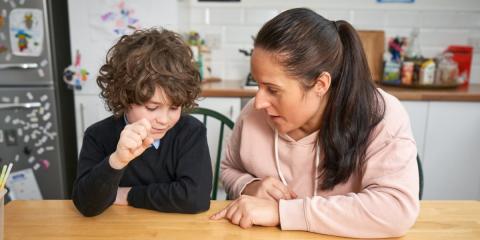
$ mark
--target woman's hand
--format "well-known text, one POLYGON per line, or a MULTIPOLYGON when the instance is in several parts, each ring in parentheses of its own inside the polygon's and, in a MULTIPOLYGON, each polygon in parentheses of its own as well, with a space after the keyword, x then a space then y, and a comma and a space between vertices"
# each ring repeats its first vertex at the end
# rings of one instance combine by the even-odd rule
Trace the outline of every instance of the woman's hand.
POLYGON ((117 145, 116 151, 109 157, 109 162, 112 167, 116 169, 121 169, 127 165, 130 161, 134 159, 145 151, 153 143, 154 139, 149 136, 150 135, 151 125, 149 121, 145 119, 142 119, 134 123, 127 125, 121 132, 119 141, 117 145))
POLYGON ((246 195, 255 196, 261 198, 274 200, 278 201, 282 199, 288 200, 298 198, 295 192, 287 187, 281 181, 276 178, 272 177, 267 177, 258 181, 254 181, 248 184, 243 190, 242 195, 246 195))
POLYGON ((224 209, 218 212, 210 217, 211 220, 218 220, 223 218, 227 219, 232 223, 238 225, 243 228, 248 228, 254 225, 267 226, 278 226, 280 222, 279 215, 278 202, 273 200, 259 198, 250 196, 242 195, 237 199, 230 204, 224 209))
POLYGON ((128 205, 128 194, 131 188, 132 187, 119 187, 117 191, 116 199, 114 203, 116 205, 128 205))

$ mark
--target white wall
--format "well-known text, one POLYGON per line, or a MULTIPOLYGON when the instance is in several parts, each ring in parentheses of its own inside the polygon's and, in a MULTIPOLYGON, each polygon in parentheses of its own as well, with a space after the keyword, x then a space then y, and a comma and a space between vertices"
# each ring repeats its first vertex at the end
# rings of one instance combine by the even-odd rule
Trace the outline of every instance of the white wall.
POLYGON ((180 14, 179 18, 181 23, 179 29, 185 31, 194 30, 199 31, 201 35, 215 42, 212 57, 213 75, 226 79, 244 79, 249 70, 249 59, 238 52, 238 48, 251 48, 252 42, 250 36, 254 35, 265 22, 280 12, 293 7, 308 7, 330 19, 341 19, 349 21, 358 29, 368 29, 385 30, 387 37, 399 35, 408 36, 413 27, 420 27, 421 52, 427 57, 432 57, 439 53, 451 44, 476 44, 475 54, 472 64, 471 82, 480 83, 480 0, 415 0, 414 4, 390 3, 379 4, 376 0, 339 0, 335 1, 319 0, 293 0, 289 1, 267 0, 258 1, 252 0, 241 0, 241 2, 199 2, 195 0, 179 0, 180 14))

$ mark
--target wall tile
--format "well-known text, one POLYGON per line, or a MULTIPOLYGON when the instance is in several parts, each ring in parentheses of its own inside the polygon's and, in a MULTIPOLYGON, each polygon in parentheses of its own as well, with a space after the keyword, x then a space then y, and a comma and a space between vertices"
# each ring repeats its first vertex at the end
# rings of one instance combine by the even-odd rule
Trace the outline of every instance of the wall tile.
POLYGON ((280 12, 276 9, 260 9, 248 8, 246 9, 245 10, 245 23, 247 24, 262 25, 277 15, 280 12))
POLYGON ((208 8, 206 13, 207 15, 208 23, 206 24, 217 25, 238 25, 243 23, 243 9, 241 8, 208 8))
POLYGON ((229 26, 227 27, 226 28, 226 42, 229 43, 245 44, 249 44, 253 43, 252 36, 255 36, 258 32, 260 28, 261 27, 255 27, 235 26, 229 26))

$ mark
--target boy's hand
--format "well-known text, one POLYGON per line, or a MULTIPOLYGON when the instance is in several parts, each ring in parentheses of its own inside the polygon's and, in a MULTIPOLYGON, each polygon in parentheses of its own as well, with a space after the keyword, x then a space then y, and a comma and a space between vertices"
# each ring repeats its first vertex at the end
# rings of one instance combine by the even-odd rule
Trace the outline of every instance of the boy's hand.
POLYGON ((149 121, 145 119, 142 119, 126 126, 121 133, 119 141, 117 145, 116 151, 109 157, 109 162, 112 167, 116 169, 121 169, 127 165, 130 161, 134 159, 145 151, 153 143, 154 139, 150 136, 151 126, 149 121))

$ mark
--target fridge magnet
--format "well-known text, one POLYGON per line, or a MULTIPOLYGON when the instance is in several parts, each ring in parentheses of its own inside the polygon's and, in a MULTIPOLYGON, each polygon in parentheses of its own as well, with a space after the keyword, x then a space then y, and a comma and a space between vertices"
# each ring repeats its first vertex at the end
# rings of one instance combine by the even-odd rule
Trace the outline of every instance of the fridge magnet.
POLYGON ((40 67, 37 71, 37 72, 39 76, 39 77, 43 78, 45 75, 44 70, 41 68, 40 67))
POLYGON ((37 153, 38 155, 42 154, 45 150, 43 147, 41 147, 37 149, 37 153))
POLYGON ((40 162, 45 169, 48 169, 50 165, 50 162, 47 160, 41 160, 40 162))
POLYGON ((43 24, 42 11, 37 9, 28 9, 26 8, 22 9, 20 8, 12 10, 9 17, 11 50, 14 55, 21 56, 39 56, 43 49, 43 42, 44 28, 43 24))
POLYGON ((40 168, 40 164, 39 163, 35 163, 35 166, 34 164, 33 168, 35 171, 39 169, 40 168))
POLYGON ((63 79, 67 85, 71 88, 78 90, 82 90, 82 87, 88 79, 89 72, 84 68, 81 65, 81 55, 78 49, 76 52, 74 63, 75 64, 71 65, 64 69, 63 75, 63 79))

